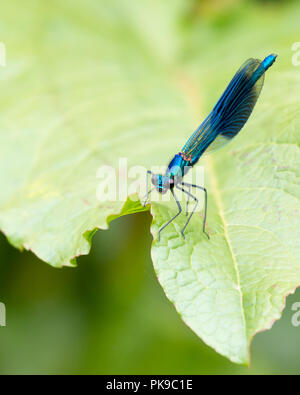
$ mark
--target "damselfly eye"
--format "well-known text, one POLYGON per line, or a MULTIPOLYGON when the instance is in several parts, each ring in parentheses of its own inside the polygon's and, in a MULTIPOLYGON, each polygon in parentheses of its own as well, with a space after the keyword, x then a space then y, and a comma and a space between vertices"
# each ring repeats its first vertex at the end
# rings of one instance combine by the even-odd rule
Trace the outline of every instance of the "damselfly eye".
POLYGON ((152 184, 155 186, 158 184, 157 175, 152 175, 151 180, 152 184))

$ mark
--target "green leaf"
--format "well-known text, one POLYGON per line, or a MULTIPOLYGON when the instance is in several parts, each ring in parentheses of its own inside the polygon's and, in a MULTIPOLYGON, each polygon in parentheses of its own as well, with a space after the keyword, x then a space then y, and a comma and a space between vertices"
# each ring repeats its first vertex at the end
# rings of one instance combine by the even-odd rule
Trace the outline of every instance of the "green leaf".
POLYGON ((0 143, 1 188, 0 197, 0 227, 14 246, 31 250, 43 260, 55 266, 74 265, 76 256, 89 253, 91 236, 96 228, 107 229, 107 220, 144 209, 134 201, 123 207, 127 196, 108 202, 98 201, 96 194, 100 180, 96 176, 98 168, 109 165, 117 168, 117 173, 126 180, 123 167, 119 168, 119 158, 128 158, 128 166, 137 165, 149 167, 154 159, 163 158, 168 149, 168 139, 162 143, 153 139, 153 134, 161 130, 176 131, 177 135, 184 129, 188 118, 188 106, 179 89, 166 78, 169 69, 164 58, 175 45, 172 41, 174 26, 173 14, 156 2, 149 2, 142 7, 136 2, 135 14, 125 1, 101 1, 54 2, 50 5, 30 0, 25 11, 19 14, 16 22, 14 1, 4 6, 2 12, 4 22, 0 29, 0 36, 7 49, 7 67, 1 70, 1 88, 3 93, 1 98, 0 143), (148 18, 155 15, 157 6, 162 13, 161 33, 167 42, 151 40, 143 22, 148 23, 148 18), (16 24, 20 30, 15 34, 16 24))
POLYGON ((154 265, 163 288, 185 322, 208 344, 235 362, 245 363, 249 361, 249 344, 255 333, 268 328, 280 317, 286 296, 300 284, 299 243, 300 198, 299 175, 300 163, 297 109, 299 104, 299 69, 292 66, 291 44, 298 39, 298 7, 289 11, 279 8, 268 9, 242 8, 233 12, 229 25, 213 19, 206 23, 192 16, 187 2, 151 0, 53 1, 49 3, 29 0, 25 9, 16 15, 17 1, 11 1, 2 6, 2 23, 0 27, 0 39, 7 47, 7 67, 1 69, 0 170, 0 227, 14 246, 31 250, 43 260, 54 266, 74 265, 77 256, 89 253, 92 236, 98 228, 106 229, 109 222, 119 216, 144 210, 138 201, 129 199, 124 194, 116 201, 99 201, 96 195, 98 183, 97 169, 104 165, 113 166, 117 172, 117 180, 126 178, 125 168, 118 158, 128 158, 128 166, 139 165, 149 169, 152 165, 164 165, 181 147, 191 132, 213 105, 240 64, 249 56, 262 57, 271 52, 279 53, 278 60, 267 73, 264 89, 253 114, 244 131, 227 147, 202 161, 205 171, 205 185, 209 192, 208 219, 209 240, 201 233, 203 218, 197 212, 187 228, 186 240, 181 239, 180 232, 186 218, 183 214, 164 230, 161 242, 157 242, 157 230, 177 211, 174 203, 156 202, 152 204, 154 242, 152 252, 154 265))
MULTIPOLYGON (((279 318, 285 303, 285 297, 299 285, 300 275, 300 265, 299 224, 300 218, 299 189, 300 163, 299 147, 295 143, 259 142, 240 148, 235 144, 232 149, 208 160, 205 164, 209 191, 208 224, 210 240, 202 233, 202 219, 199 215, 188 228, 185 241, 180 237, 180 230, 184 225, 184 217, 170 225, 162 236, 162 242, 155 241, 152 255, 158 277, 168 297, 175 305, 183 319, 205 342, 213 347, 220 353, 227 356, 234 362, 247 363, 250 341, 257 332, 270 328, 274 321, 279 318)), ((167 221, 175 212, 173 208, 169 211, 165 206, 155 205, 153 209, 154 218, 153 233, 157 236, 157 229, 167 221)), ((257 121, 255 128, 253 122, 249 132, 262 129, 257 121)), ((274 126, 270 117, 270 129, 274 126)))

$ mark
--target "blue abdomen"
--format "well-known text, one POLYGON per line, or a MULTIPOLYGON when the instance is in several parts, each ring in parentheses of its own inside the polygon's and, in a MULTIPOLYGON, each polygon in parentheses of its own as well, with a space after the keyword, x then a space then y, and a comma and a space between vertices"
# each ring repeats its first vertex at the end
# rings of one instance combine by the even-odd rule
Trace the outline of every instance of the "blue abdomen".
POLYGON ((262 61, 260 65, 257 69, 253 75, 252 80, 256 82, 265 72, 270 67, 271 67, 274 62, 275 62, 277 55, 273 54, 272 54, 270 55, 269 55, 262 61))
POLYGON ((278 55, 272 54, 268 56, 262 61, 262 65, 266 71, 269 67, 271 67, 273 63, 274 63, 277 56, 278 55))

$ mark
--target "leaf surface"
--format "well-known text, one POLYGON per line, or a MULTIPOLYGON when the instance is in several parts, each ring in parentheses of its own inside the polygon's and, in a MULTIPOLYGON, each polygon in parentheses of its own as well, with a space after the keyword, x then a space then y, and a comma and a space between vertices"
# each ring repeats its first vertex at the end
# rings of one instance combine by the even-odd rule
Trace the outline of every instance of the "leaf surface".
POLYGON ((271 52, 279 52, 278 61, 267 73, 263 91, 254 112, 245 128, 230 145, 199 163, 205 170, 205 184, 209 193, 208 220, 209 241, 202 232, 202 212, 195 214, 187 229, 185 241, 179 234, 186 218, 183 214, 164 231, 161 242, 157 241, 157 231, 177 210, 173 202, 153 202, 151 210, 154 218, 152 229, 154 240, 152 255, 159 281, 185 322, 208 344, 235 362, 245 363, 249 361, 249 344, 255 333, 270 327, 280 316, 286 296, 300 284, 299 123, 299 70, 291 64, 291 42, 299 31, 297 13, 276 11, 265 24, 267 9, 258 14, 250 8, 246 16, 242 13, 231 28, 212 26, 190 18, 187 3, 183 1, 125 1, 121 0, 45 2, 30 0, 16 22, 15 0, 3 5, 0 36, 7 49, 7 67, 1 69, 0 170, 0 227, 14 246, 31 250, 43 260, 57 267, 75 264, 76 257, 89 252, 92 236, 97 229, 106 229, 110 221, 118 216, 145 210, 137 201, 127 199, 127 193, 119 189, 119 182, 128 180, 127 173, 132 166, 166 165, 215 102, 238 67, 248 56, 263 57, 271 52), (116 169, 117 177, 111 181, 117 190, 117 200, 111 201, 99 200, 97 170, 104 165, 116 169))

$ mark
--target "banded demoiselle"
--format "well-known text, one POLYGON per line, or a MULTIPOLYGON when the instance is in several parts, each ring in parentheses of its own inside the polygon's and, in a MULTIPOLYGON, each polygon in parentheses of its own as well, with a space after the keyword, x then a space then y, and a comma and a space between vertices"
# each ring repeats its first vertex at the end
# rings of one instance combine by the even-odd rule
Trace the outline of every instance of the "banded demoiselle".
POLYGON ((199 200, 190 192, 192 188, 198 188, 204 192, 204 210, 203 231, 209 239, 209 234, 205 231, 207 212, 207 191, 204 187, 194 184, 190 184, 182 181, 184 176, 198 161, 201 156, 206 152, 212 151, 223 146, 238 134, 245 124, 251 114, 259 96, 264 82, 264 75, 266 71, 274 62, 277 55, 271 54, 262 61, 252 58, 248 59, 238 70, 211 112, 199 127, 194 132, 188 140, 180 152, 173 157, 166 170, 165 174, 155 174, 148 170, 147 173, 147 193, 144 207, 149 199, 149 195, 155 188, 159 193, 163 194, 170 190, 178 206, 178 212, 164 225, 159 230, 159 240, 162 231, 182 212, 182 207, 175 193, 175 188, 185 193, 188 197, 188 202, 191 197, 195 202, 194 207, 181 231, 183 238, 185 230, 195 211, 199 200), (152 189, 148 190, 148 176, 151 175, 151 181, 154 186, 152 189))

